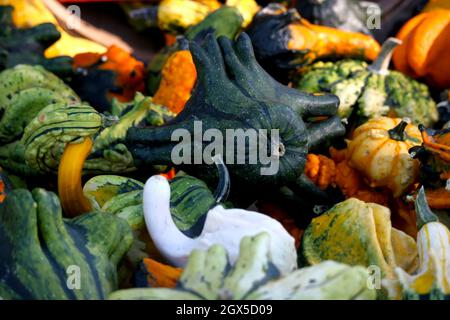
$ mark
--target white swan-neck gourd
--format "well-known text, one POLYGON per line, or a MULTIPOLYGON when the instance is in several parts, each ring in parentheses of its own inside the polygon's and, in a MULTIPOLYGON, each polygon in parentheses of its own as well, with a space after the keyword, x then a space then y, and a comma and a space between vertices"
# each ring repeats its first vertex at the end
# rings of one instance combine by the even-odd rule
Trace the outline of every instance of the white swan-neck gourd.
MULTIPOLYGON (((150 177, 145 185, 143 195, 144 216, 149 233, 155 245, 164 257, 171 263, 179 267, 184 267, 190 254, 193 249, 207 250, 211 245, 220 244, 227 250, 231 263, 235 262, 239 253, 239 245, 242 238, 246 236, 253 236, 262 232, 267 232, 270 236, 270 250, 273 262, 283 275, 297 269, 297 256, 294 239, 277 220, 260 213, 241 209, 226 209, 220 204, 208 211, 201 234, 195 238, 188 237, 179 230, 173 220, 170 209, 170 185, 165 177, 158 175, 150 177)), ((219 176, 228 175, 226 168, 223 164, 219 165, 219 176)), ((219 198, 223 197, 227 193, 221 192, 219 198)))

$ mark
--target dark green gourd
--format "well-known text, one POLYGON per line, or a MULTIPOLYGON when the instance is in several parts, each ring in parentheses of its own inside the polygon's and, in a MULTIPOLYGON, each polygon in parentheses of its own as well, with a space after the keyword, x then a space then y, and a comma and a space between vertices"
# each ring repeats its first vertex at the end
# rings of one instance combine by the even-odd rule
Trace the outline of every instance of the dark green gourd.
MULTIPOLYGON (((209 129, 216 129, 226 138, 226 129, 265 130, 270 134, 271 129, 279 130, 280 141, 269 140, 273 145, 273 159, 279 160, 279 170, 273 175, 261 175, 261 169, 269 166, 258 161, 254 164, 237 164, 235 151, 233 164, 224 157, 234 186, 251 186, 255 188, 262 188, 268 184, 273 186, 294 183, 302 175, 308 149, 334 137, 343 135, 345 130, 336 114, 339 101, 335 95, 316 95, 304 93, 284 86, 276 81, 257 63, 249 37, 243 32, 235 43, 225 37, 221 37, 217 40, 213 35, 208 35, 202 45, 192 42, 190 47, 198 73, 197 84, 192 96, 181 113, 171 122, 157 128, 131 128, 128 132, 125 142, 138 166, 145 166, 149 164, 173 164, 171 154, 178 141, 170 140, 175 129, 184 129, 194 138, 194 122, 201 121, 203 132, 209 129), (319 123, 305 121, 317 116, 324 116, 329 118, 319 123)), ((186 171, 208 181, 217 179, 217 174, 213 165, 202 163, 202 165, 181 165, 186 171)), ((249 144, 246 142, 244 153, 245 159, 249 159, 249 144)), ((200 146, 205 147, 210 143, 198 141, 200 146)), ((258 143, 269 143, 260 139, 258 143)))
POLYGON ((72 220, 63 220, 59 199, 55 194, 41 189, 35 189, 32 193, 24 189, 18 189, 10 192, 0 207, 0 296, 4 299, 102 299, 118 288, 117 265, 130 247, 132 240, 132 232, 126 221, 100 212, 89 213, 72 220))
POLYGON ((31 28, 27 28, 19 29, 15 27, 12 21, 12 15, 13 7, 9 6, 0 6, 0 71, 7 68, 11 68, 19 64, 41 65, 46 69, 60 76, 69 76, 72 72, 72 58, 68 57, 59 57, 48 59, 44 57, 44 51, 59 39, 61 35, 54 25, 50 23, 41 24, 31 28))

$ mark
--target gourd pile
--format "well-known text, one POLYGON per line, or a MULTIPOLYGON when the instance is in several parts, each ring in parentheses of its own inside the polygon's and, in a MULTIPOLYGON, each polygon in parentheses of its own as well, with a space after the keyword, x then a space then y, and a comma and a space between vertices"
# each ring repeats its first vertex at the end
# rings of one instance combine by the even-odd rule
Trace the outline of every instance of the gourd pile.
POLYGON ((150 61, 142 61, 118 45, 107 47, 67 33, 41 0, 0 1, 0 299, 308 299, 450 299, 450 0, 412 1, 408 8, 381 20, 381 29, 370 29, 368 8, 356 0, 295 1, 172 0, 120 4, 136 32, 156 27, 167 43, 150 61), (203 131, 225 136, 229 130, 266 132, 265 139, 258 139, 256 149, 232 148, 231 160, 224 140, 207 160, 178 163, 172 154, 180 146, 173 132, 182 132, 195 138, 183 147, 189 158, 212 141, 195 141, 199 122, 203 131), (263 146, 270 146, 270 159, 278 161, 278 171, 262 175, 267 163, 246 161, 263 146), (135 12, 153 12, 144 17, 135 12))

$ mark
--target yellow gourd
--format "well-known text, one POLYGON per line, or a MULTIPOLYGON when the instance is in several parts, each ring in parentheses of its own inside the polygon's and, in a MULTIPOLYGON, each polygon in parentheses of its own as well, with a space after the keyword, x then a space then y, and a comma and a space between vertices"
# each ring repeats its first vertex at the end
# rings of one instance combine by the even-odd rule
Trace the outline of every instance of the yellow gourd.
POLYGON ((235 7, 240 13, 244 19, 242 26, 244 28, 248 26, 252 21, 255 14, 261 9, 255 0, 227 0, 225 4, 231 7, 235 7))
POLYGON ((216 0, 204 0, 200 1, 188 0, 162 0, 158 7, 157 19, 159 28, 168 31, 179 31, 174 29, 186 29, 200 22, 211 12, 221 7, 221 3, 216 0))
POLYGON ((73 217, 92 210, 91 202, 85 197, 82 189, 81 178, 81 174, 84 162, 90 153, 92 148, 93 143, 90 138, 86 138, 82 143, 69 143, 66 147, 60 162, 58 172, 58 191, 61 203, 66 216, 73 217))
POLYGON ((13 23, 19 28, 23 28, 32 27, 44 23, 53 23, 61 34, 61 38, 54 44, 45 51, 45 56, 48 58, 59 56, 74 56, 77 54, 86 52, 101 53, 106 51, 105 47, 92 41, 82 38, 73 36, 68 33, 59 25, 57 20, 44 4, 42 0, 0 0, 0 5, 10 5, 14 7, 13 16, 13 23))

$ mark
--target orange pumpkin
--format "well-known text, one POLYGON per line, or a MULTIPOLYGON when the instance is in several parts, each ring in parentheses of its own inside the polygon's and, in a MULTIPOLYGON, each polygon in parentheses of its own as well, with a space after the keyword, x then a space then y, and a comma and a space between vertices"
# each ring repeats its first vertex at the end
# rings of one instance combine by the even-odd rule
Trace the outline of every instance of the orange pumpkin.
POLYGON ((398 33, 396 37, 404 42, 394 50, 393 61, 396 68, 402 72, 412 77, 419 78, 425 78, 429 84, 441 89, 450 87, 450 60, 448 57, 448 52, 450 45, 450 10, 440 9, 422 13, 414 17, 407 22, 398 33))

